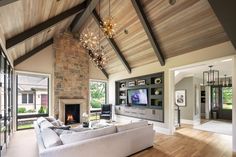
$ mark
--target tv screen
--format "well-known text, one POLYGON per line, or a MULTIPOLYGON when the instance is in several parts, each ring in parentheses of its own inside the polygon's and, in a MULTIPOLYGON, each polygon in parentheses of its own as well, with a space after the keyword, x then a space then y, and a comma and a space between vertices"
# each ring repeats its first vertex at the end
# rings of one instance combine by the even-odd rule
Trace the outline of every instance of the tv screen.
POLYGON ((132 89, 128 90, 128 103, 133 105, 137 105, 146 106, 148 103, 147 89, 132 89))

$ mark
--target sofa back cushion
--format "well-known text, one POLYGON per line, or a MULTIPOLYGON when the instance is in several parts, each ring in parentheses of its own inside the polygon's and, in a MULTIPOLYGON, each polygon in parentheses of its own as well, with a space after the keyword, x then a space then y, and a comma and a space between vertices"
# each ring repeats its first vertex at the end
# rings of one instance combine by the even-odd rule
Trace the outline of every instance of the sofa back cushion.
POLYGON ((40 126, 40 124, 44 121, 45 121, 47 120, 43 117, 39 117, 37 120, 38 125, 40 126))
POLYGON ((49 128, 45 128, 41 133, 43 141, 45 148, 48 148, 56 146, 62 145, 62 142, 60 138, 53 130, 49 128))
POLYGON ((148 126, 148 121, 138 121, 140 122, 135 122, 123 125, 118 125, 117 128, 117 132, 120 132, 128 130, 142 127, 147 126, 148 126))
POLYGON ((61 140, 63 144, 67 144, 76 142, 84 140, 93 138, 106 135, 116 133, 116 127, 115 126, 111 126, 107 127, 93 130, 78 132, 70 134, 64 134, 60 135, 61 140))
POLYGON ((41 122, 39 126, 40 126, 41 133, 44 129, 55 126, 53 125, 48 121, 46 120, 42 122, 41 122))

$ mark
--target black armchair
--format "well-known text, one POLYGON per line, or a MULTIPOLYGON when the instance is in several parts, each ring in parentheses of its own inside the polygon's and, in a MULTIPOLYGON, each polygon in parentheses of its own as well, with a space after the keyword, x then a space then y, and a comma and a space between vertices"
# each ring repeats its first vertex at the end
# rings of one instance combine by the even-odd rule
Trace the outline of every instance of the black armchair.
POLYGON ((104 119, 108 120, 112 119, 112 104, 104 104, 101 106, 101 110, 100 119, 104 119))

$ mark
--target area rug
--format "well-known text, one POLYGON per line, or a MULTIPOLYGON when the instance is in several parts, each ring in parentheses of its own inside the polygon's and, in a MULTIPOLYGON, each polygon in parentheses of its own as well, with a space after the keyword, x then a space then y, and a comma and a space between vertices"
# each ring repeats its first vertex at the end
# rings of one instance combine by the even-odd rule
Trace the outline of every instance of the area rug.
POLYGON ((198 129, 200 130, 213 132, 221 134, 230 135, 232 136, 232 122, 225 121, 221 121, 211 120, 207 122, 206 123, 194 126, 194 129, 198 129))

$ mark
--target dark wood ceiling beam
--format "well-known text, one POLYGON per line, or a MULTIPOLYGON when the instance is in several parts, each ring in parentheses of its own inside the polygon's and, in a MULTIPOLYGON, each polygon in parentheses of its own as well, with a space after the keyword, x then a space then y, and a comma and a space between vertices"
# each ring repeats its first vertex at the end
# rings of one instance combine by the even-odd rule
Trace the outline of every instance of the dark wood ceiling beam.
POLYGON ((140 2, 139 0, 131 0, 134 8, 135 8, 135 10, 145 31, 152 46, 159 61, 162 66, 166 65, 165 64, 165 61, 164 56, 162 52, 155 36, 154 37, 154 32, 153 32, 145 14, 143 7, 140 2))
POLYGON ((6 44, 6 48, 8 49, 16 45, 17 44, 22 42, 27 39, 44 30, 67 18, 73 15, 82 11, 86 8, 86 2, 84 2, 62 13, 51 18, 46 21, 39 24, 17 35, 9 39, 7 39, 6 44))
MULTIPOLYGON (((131 68, 123 55, 120 50, 113 38, 106 38, 111 46, 115 52, 119 59, 122 63, 128 72, 131 73, 131 68)), ((97 13, 96 10, 93 10, 93 15, 94 19, 99 26, 101 22, 101 19, 97 13)))
POLYGON ((14 66, 15 66, 23 62, 32 56, 36 54, 45 48, 52 44, 53 44, 53 38, 51 38, 51 39, 45 42, 39 46, 28 52, 22 56, 18 58, 15 60, 14 61, 14 66))
POLYGON ((82 27, 88 18, 91 14, 92 12, 95 8, 99 1, 100 0, 87 0, 86 2, 87 6, 85 10, 81 15, 77 15, 72 22, 70 26, 70 28, 73 33, 76 32, 80 31, 82 27))
POLYGON ((229 0, 225 1, 219 0, 208 0, 212 8, 219 20, 228 36, 235 48, 236 49, 236 22, 235 18, 236 12, 235 6, 236 8, 236 1, 234 0, 229 0))
POLYGON ((109 79, 109 76, 105 69, 100 69, 107 79, 109 79))
POLYGON ((13 3, 19 0, 0 0, 0 7, 13 3))

